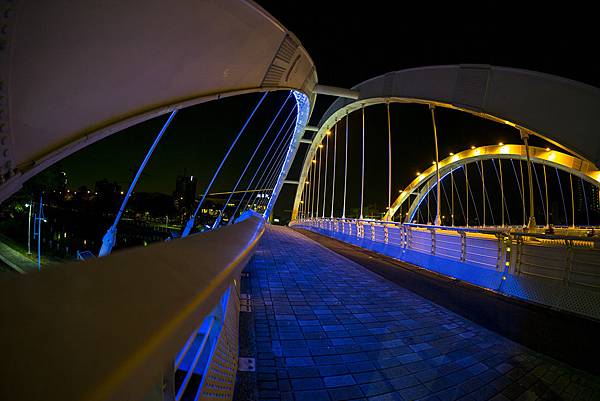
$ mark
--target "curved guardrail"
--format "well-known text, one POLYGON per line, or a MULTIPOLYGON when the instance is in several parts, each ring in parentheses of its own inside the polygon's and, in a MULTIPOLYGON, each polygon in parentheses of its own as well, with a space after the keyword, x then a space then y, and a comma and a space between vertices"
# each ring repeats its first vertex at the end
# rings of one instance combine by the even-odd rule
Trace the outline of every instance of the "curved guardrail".
POLYGON ((201 385, 204 399, 219 396, 233 390, 237 365, 237 321, 239 276, 265 229, 265 220, 255 214, 235 224, 186 238, 118 252, 109 257, 69 264, 38 273, 0 278, 0 343, 3 349, 0 365, 0 400, 121 400, 181 398, 175 365, 184 372, 199 372, 191 364, 205 358, 201 385), (208 316, 209 325, 200 324, 208 316))
POLYGON ((600 320, 600 237, 561 235, 518 231, 507 228, 475 228, 436 226, 368 220, 328 218, 324 219, 300 219, 289 224, 309 229, 373 251, 405 261, 420 267, 500 293, 600 320))

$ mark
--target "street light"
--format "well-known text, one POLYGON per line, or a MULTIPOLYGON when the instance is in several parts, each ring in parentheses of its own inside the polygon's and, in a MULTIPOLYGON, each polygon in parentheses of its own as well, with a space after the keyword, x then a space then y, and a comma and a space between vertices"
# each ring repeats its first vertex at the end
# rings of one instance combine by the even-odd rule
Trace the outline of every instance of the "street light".
POLYGON ((31 224, 32 210, 33 202, 25 204, 25 207, 29 208, 28 219, 28 240, 27 242, 28 246, 28 250, 27 254, 30 255, 31 255, 30 238, 31 240, 31 224))

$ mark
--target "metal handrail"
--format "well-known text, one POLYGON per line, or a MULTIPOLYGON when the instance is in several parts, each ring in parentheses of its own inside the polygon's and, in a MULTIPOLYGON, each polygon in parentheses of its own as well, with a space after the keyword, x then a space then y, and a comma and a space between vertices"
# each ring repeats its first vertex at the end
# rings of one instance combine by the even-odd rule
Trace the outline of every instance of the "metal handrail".
POLYGON ((64 265, 39 273, 0 278, 0 319, 2 323, 0 338, 3 349, 0 365, 0 399, 23 400, 141 400, 163 375, 166 366, 172 366, 174 358, 183 347, 198 324, 221 300, 221 296, 243 269, 265 229, 265 219, 253 216, 235 224, 182 239, 120 251, 108 257, 64 265))
MULTIPOLYGON (((549 239, 566 240, 573 240, 598 243, 600 240, 599 236, 590 237, 569 235, 551 234, 534 232, 520 231, 516 231, 514 227, 508 227, 504 228, 498 227, 472 227, 444 226, 410 223, 395 222, 370 219, 338 218, 326 218, 321 220, 336 220, 354 223, 369 224, 375 224, 385 226, 401 226, 419 228, 429 230, 434 229, 439 230, 471 233, 488 234, 513 235, 524 237, 549 239)), ((313 219, 300 219, 297 221, 309 221, 313 219)))

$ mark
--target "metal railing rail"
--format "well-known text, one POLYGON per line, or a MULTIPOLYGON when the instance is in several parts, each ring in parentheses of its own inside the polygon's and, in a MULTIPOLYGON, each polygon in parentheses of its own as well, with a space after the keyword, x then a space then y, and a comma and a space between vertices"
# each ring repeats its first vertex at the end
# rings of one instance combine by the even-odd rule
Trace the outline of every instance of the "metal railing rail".
POLYGON ((553 282, 562 282, 564 286, 573 286, 598 292, 600 288, 600 236, 586 236, 586 230, 575 231, 583 235, 565 235, 523 230, 513 227, 454 227, 395 222, 367 219, 337 218, 298 219, 290 225, 304 225, 354 238, 352 241, 370 241, 367 247, 378 246, 375 244, 391 245, 405 252, 409 250, 422 254, 440 257, 450 260, 472 264, 501 273, 499 282, 492 278, 482 281, 491 285, 487 288, 498 290, 509 274, 532 276, 553 282))
POLYGON ((136 400, 143 399, 160 382, 173 371, 176 355, 185 348, 191 333, 198 332, 198 325, 222 300, 222 295, 231 287, 229 298, 236 297, 240 274, 266 228, 263 217, 253 215, 235 224, 186 238, 118 252, 108 257, 63 265, 47 271, 25 275, 0 277, 0 343, 3 349, 0 365, 0 400, 136 400))

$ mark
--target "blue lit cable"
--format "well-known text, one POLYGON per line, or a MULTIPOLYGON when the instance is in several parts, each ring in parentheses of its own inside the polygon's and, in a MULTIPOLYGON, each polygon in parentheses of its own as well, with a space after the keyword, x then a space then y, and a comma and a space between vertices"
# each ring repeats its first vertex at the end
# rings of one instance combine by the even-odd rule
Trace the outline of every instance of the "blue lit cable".
POLYGON ((221 162, 205 190, 203 195, 193 214, 190 218, 186 225, 182 234, 182 238, 188 236, 193 227, 195 220, 197 214, 200 209, 214 182, 224 164, 235 145, 245 130, 255 113, 258 109, 268 94, 268 92, 265 92, 255 107, 230 146, 227 152, 221 161, 221 162))
MULTIPOLYGON (((285 161, 285 157, 287 153, 287 150, 289 142, 287 140, 283 140, 285 145, 282 149, 275 163, 271 167, 262 187, 266 189, 264 195, 258 203, 258 206, 267 206, 263 205, 264 201, 268 196, 266 192, 271 188, 271 195, 274 190, 274 186, 285 161)), ((293 135, 294 130, 290 133, 293 135)))
MULTIPOLYGON (((292 135, 294 131, 293 129, 295 125, 293 120, 283 137, 283 140, 279 142, 275 151, 271 153, 271 157, 266 166, 261 171, 261 175, 257 182, 256 188, 262 188, 262 186, 266 180, 265 175, 275 161, 279 159, 285 150, 284 144, 287 143, 287 139, 288 135, 292 135)), ((249 195, 248 199, 245 205, 243 210, 250 204, 252 203, 252 197, 256 198, 258 192, 249 195)), ((257 173, 260 169, 260 165, 256 172, 257 173)), ((250 183, 248 187, 249 189, 252 183, 250 183)))
MULTIPOLYGON (((252 203, 252 197, 256 198, 256 197, 263 187, 265 175, 275 161, 278 160, 281 155, 283 148, 285 142, 286 144, 286 139, 294 125, 293 122, 287 129, 283 137, 283 140, 279 142, 274 152, 270 152, 270 158, 264 168, 261 169, 261 165, 256 169, 255 174, 253 178, 249 184, 247 188, 248 198, 242 210, 246 209, 248 205, 252 203), (251 187, 255 180, 257 174, 260 169, 261 173, 260 178, 256 181, 255 190, 252 192, 248 192, 249 188, 251 187)), ((267 154, 265 154, 265 157, 262 162, 266 161, 267 154)), ((241 200, 239 204, 241 206, 241 200)))
POLYGON ((232 223, 236 216, 240 206, 248 194, 248 192, 252 186, 257 175, 269 155, 271 155, 270 152, 273 146, 274 146, 287 123, 292 116, 295 115, 295 109, 292 109, 288 116, 284 122, 281 126, 278 132, 263 156, 262 160, 256 169, 252 178, 246 187, 246 189, 235 210, 230 220, 230 224, 232 223))
MULTIPOLYGON (((287 152, 287 148, 288 147, 284 146, 279 153, 274 163, 267 169, 264 170, 268 172, 262 184, 258 187, 265 189, 263 196, 261 197, 261 201, 258 202, 258 206, 262 206, 262 200, 266 198, 267 194, 266 192, 270 189, 273 190, 273 185, 279 172, 281 166, 285 159, 285 156, 287 152)), ((254 202, 256 202, 256 198, 258 197, 258 193, 255 194, 254 202)))
POLYGON ((262 144, 266 138, 272 127, 284 108, 287 102, 291 96, 291 91, 282 104, 280 108, 263 134, 259 142, 256 146, 246 165, 243 170, 235 184, 230 194, 219 213, 213 225, 213 229, 218 227, 222 219, 222 217, 233 195, 237 189, 240 183, 257 153, 262 144))
POLYGON ((166 130, 177 113, 179 109, 175 109, 171 113, 148 151, 133 180, 123 200, 113 224, 107 231, 103 237, 101 249, 98 256, 101 257, 109 255, 116 241, 116 227, 124 211, 128 201, 145 167, 166 130))

